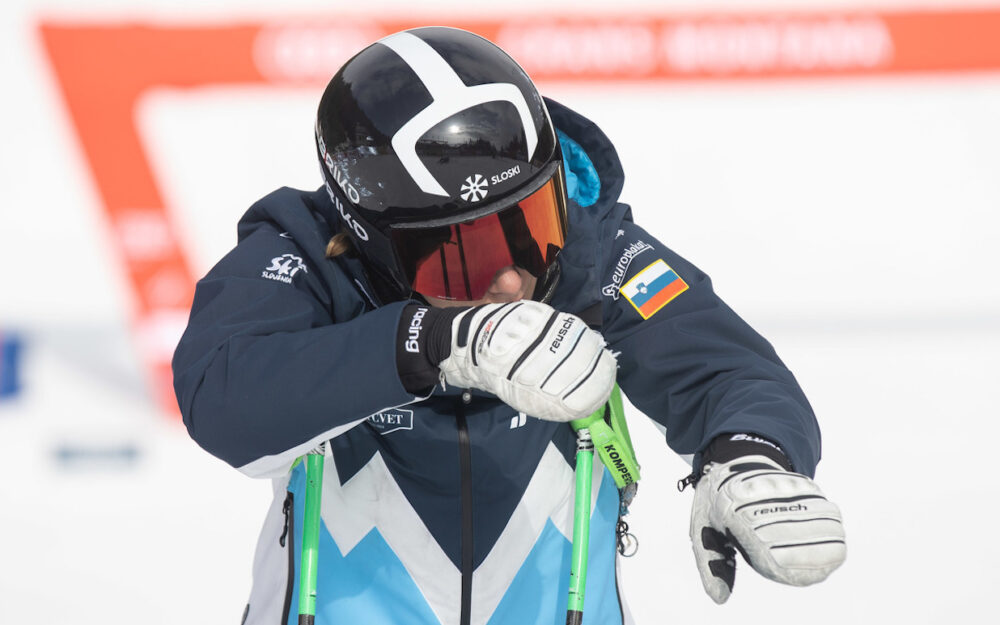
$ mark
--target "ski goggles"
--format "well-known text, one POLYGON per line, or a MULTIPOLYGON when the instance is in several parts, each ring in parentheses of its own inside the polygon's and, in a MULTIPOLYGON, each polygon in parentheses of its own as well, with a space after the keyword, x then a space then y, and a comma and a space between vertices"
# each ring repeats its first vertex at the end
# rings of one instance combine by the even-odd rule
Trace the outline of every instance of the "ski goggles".
POLYGON ((447 300, 474 301, 484 298, 499 271, 508 267, 522 268, 542 282, 564 244, 566 229, 566 213, 565 190, 560 163, 555 161, 551 175, 539 177, 544 181, 539 187, 501 202, 499 207, 489 207, 492 212, 457 223, 447 224, 402 224, 391 228, 391 237, 400 265, 413 291, 423 295, 447 300))

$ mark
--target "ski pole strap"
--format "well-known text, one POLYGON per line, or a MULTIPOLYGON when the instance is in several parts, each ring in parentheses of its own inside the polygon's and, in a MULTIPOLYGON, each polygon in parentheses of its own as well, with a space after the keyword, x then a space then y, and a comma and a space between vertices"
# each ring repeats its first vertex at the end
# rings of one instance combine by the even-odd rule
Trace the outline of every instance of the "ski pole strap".
POLYGON ((596 450, 603 464, 608 468, 619 491, 640 480, 639 467, 632 445, 624 413, 620 390, 616 383, 606 405, 588 417, 572 421, 571 424, 576 432, 587 427, 596 450))

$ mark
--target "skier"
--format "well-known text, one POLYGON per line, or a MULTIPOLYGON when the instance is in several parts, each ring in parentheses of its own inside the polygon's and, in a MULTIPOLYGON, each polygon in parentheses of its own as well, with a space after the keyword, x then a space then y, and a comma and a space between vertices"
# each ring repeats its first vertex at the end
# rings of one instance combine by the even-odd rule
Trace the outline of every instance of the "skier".
MULTIPOLYGON (((733 588, 736 547, 755 570, 772 580, 800 586, 821 581, 843 561, 846 551, 840 513, 811 479, 820 456, 820 434, 812 410, 797 383, 770 346, 714 294, 709 277, 633 222, 630 206, 618 202, 624 176, 612 143, 591 121, 540 94, 523 70, 496 45, 463 30, 433 27, 398 32, 363 49, 333 76, 319 103, 314 136, 325 186, 313 192, 281 188, 255 203, 238 224, 238 244, 198 283, 190 320, 173 360, 176 393, 188 432, 203 448, 252 477, 273 478, 274 498, 259 538, 245 623, 289 623, 295 620, 305 472, 295 459, 327 440, 329 449, 323 485, 316 623, 553 624, 565 619, 572 517, 575 435, 568 422, 588 415, 606 401, 616 381, 632 403, 658 425, 671 449, 693 463, 694 502, 690 530, 696 563, 707 594, 721 604, 733 588)), ((596 624, 632 622, 616 584, 620 495, 607 469, 595 461, 586 619, 596 624)))

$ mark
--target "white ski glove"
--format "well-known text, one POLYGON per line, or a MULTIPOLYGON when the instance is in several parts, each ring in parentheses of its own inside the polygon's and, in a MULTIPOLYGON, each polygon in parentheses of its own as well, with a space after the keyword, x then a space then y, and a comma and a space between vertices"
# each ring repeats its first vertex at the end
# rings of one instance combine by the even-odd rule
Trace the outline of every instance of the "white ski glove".
POLYGON ((845 536, 839 508, 825 497, 817 485, 807 476, 783 470, 774 460, 761 455, 739 457, 723 464, 709 462, 696 486, 690 526, 690 535, 697 565, 706 593, 719 605, 730 597, 735 577, 735 546, 752 567, 768 579, 797 586, 804 586, 822 581, 843 562, 846 556, 845 536))
POLYGON ((444 382, 465 388, 477 388, 494 394, 511 407, 540 419, 564 422, 588 416, 607 400, 614 384, 617 364, 600 334, 588 328, 581 319, 571 314, 560 312, 545 304, 532 301, 520 301, 504 304, 489 304, 472 308, 452 320, 451 354, 438 364, 444 382))

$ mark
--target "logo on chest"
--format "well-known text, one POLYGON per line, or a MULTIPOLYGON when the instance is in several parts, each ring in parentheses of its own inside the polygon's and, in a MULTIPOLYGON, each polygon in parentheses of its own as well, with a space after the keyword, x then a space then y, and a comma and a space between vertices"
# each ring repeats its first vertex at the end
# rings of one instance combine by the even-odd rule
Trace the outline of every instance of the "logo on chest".
POLYGON ((383 435, 400 430, 413 430, 413 411, 405 409, 390 409, 372 415, 368 417, 367 422, 383 435))
POLYGON ((282 282, 288 284, 292 283, 292 279, 300 270, 308 274, 308 270, 301 257, 290 254, 283 254, 282 256, 276 257, 271 259, 271 263, 267 268, 262 271, 261 277, 282 282))

